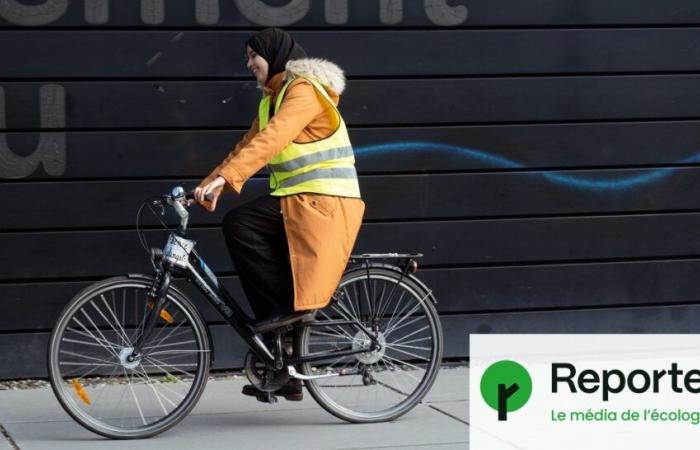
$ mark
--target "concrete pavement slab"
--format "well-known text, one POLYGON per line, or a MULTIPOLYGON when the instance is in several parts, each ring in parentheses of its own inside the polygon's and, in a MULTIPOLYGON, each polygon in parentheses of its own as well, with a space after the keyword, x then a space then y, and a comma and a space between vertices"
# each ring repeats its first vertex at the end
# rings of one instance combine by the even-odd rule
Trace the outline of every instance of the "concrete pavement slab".
MULTIPOLYGON (((205 445, 210 449, 253 448, 263 446, 271 449, 297 447, 312 449, 414 448, 423 449, 432 446, 439 449, 466 448, 469 427, 441 411, 460 417, 466 417, 467 401, 453 401, 464 397, 468 369, 442 369, 428 398, 434 403, 420 405, 395 422, 363 425, 348 424, 332 416, 315 403, 309 395, 301 402, 288 402, 282 399, 277 405, 269 405, 241 395, 240 391, 246 380, 242 378, 210 381, 199 403, 191 415, 174 428, 155 438, 135 442, 109 441, 87 431, 71 420, 59 405, 50 388, 42 388, 13 391, 0 391, 0 421, 21 449, 52 449, 135 448, 144 449, 179 448, 205 445), (439 412, 429 406, 442 408, 439 412)), ((0 450, 6 450, 0 440, 0 450)))
MULTIPOLYGON (((241 395, 241 388, 247 382, 242 380, 215 381, 209 381, 200 401, 191 414, 206 413, 217 413, 268 410, 293 410, 318 408, 318 406, 309 395, 305 396, 304 400, 300 402, 291 402, 281 401, 276 405, 270 405, 259 402, 253 398, 241 395)), ((69 418, 56 399, 50 386, 42 388, 0 392, 0 424, 12 423, 31 422, 63 421, 69 418)))
POLYGON ((6 391, 0 391, 0 424, 16 422, 38 422, 64 420, 68 417, 56 399, 50 386, 41 388, 6 391))
MULTIPOLYGON (((460 442, 467 440, 467 427, 460 423, 423 405, 419 405, 411 413, 392 423, 361 425, 342 423, 321 409, 306 410, 302 413, 291 411, 265 411, 191 415, 176 427, 155 438, 138 441, 137 448, 145 450, 171 448, 205 447, 209 449, 253 448, 282 449, 294 448, 323 449, 401 447, 460 442)), ((6 428, 21 449, 91 449, 97 446, 101 448, 134 448, 134 442, 128 443, 103 439, 83 429, 72 421, 56 422, 20 423, 7 424, 6 428)))
MULTIPOLYGON (((388 447, 381 447, 375 448, 372 450, 393 450, 397 449, 406 450, 428 450, 432 449, 441 450, 466 450, 469 443, 468 441, 458 441, 460 442, 449 443, 431 444, 415 446, 406 446, 398 447, 394 446, 388 447)), ((356 450, 354 449, 342 449, 345 450, 356 450)), ((359 450, 365 450, 363 449, 356 449, 359 450)))
POLYGON ((424 399, 424 402, 459 401, 468 399, 469 387, 469 369, 464 366, 457 366, 455 367, 443 367, 440 371, 433 386, 424 399))

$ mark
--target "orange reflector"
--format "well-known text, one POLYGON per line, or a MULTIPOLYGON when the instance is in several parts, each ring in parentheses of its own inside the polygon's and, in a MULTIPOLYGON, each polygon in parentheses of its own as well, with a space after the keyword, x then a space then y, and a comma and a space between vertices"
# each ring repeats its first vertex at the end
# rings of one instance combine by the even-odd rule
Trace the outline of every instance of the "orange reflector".
POLYGON ((78 380, 79 379, 72 379, 71 383, 73 388, 78 396, 85 404, 90 405, 91 401, 88 394, 85 390, 82 385, 78 380))
MULTIPOLYGON (((165 321, 169 323, 173 323, 173 319, 171 315, 164 309, 162 309, 159 315, 165 321)), ((154 307, 154 302, 150 300, 147 304, 148 309, 153 309, 154 307)))
POLYGON ((171 315, 164 309, 162 309, 160 313, 160 317, 164 320, 169 323, 173 323, 173 319, 171 315))

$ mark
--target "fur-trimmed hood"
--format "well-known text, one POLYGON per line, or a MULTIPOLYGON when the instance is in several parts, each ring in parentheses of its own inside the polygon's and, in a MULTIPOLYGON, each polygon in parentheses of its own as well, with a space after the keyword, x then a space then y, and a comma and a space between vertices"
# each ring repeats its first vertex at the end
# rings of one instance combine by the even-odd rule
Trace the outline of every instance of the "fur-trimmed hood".
POLYGON ((321 58, 302 58, 304 59, 291 60, 286 63, 286 79, 290 79, 297 76, 312 78, 325 87, 332 89, 336 94, 341 95, 345 89, 346 84, 345 77, 343 70, 336 64, 321 58))

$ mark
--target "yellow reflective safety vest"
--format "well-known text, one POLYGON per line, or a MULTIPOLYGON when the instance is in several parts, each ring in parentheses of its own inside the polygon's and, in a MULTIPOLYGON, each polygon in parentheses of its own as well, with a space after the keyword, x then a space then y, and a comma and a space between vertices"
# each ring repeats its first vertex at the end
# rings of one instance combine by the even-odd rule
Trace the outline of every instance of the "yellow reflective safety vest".
MULTIPOLYGON (((304 78, 312 84, 315 89, 325 101, 327 110, 335 127, 335 131, 329 136, 321 140, 305 143, 292 142, 273 158, 268 165, 270 172, 270 194, 274 196, 284 196, 301 193, 315 193, 328 195, 359 198, 360 194, 353 151, 345 123, 335 104, 321 84, 311 78, 304 78)), ((271 96, 266 94, 261 101, 259 107, 259 130, 264 129, 269 120, 271 96)), ((274 112, 277 113, 288 88, 294 79, 286 82, 278 94, 274 112)))

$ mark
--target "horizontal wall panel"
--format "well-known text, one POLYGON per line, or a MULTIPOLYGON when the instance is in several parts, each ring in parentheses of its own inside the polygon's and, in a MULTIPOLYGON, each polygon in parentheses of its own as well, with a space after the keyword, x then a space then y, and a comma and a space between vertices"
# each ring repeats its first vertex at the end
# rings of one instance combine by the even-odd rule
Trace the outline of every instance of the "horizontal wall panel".
POLYGON ((480 314, 457 316, 450 316, 447 321, 443 319, 443 327, 448 335, 454 336, 447 345, 467 353, 469 348, 469 334, 485 334, 492 333, 507 334, 558 333, 567 334, 608 333, 636 334, 657 333, 675 334, 696 333, 700 330, 700 305, 679 306, 598 309, 561 311, 504 313, 498 314, 480 314))
MULTIPOLYGON (((651 75, 645 76, 559 77, 505 78, 490 79, 386 80, 351 81, 339 107, 349 125, 383 125, 484 123, 495 122, 596 120, 674 118, 700 117, 700 92, 696 88, 700 80, 698 75, 651 75)), ((261 94, 252 81, 170 82, 66 82, 46 87, 39 94, 43 83, 7 82, 0 84, 6 95, 7 129, 36 129, 40 123, 38 103, 43 102, 58 123, 62 117, 67 128, 133 128, 246 127, 252 120, 261 94)))
MULTIPOLYGON (((637 262, 497 267, 452 269, 420 269, 416 275, 430 287, 438 301, 438 309, 441 313, 514 311, 521 310, 631 305, 657 305, 700 302, 700 289, 695 281, 700 267, 700 260, 681 260, 677 261, 649 261, 637 262)), ((45 282, 40 283, 0 284, 0 304, 5 312, 0 319, 0 331, 50 329, 66 303, 91 282, 45 282)), ((222 321, 221 316, 214 310, 193 285, 181 281, 177 284, 201 310, 208 321, 222 321)), ((241 305, 249 310, 237 277, 221 277, 223 283, 241 305)))
MULTIPOLYGON (((503 314, 483 314, 443 316, 441 320, 444 332, 444 358, 466 358, 469 353, 469 333, 683 333, 697 333, 700 319, 700 305, 690 306, 623 308, 503 314)), ((39 377, 47 377, 45 362, 48 342, 48 332, 19 334, 0 334, 0 379, 39 377)), ((240 368, 247 350, 242 340, 227 325, 218 325, 211 328, 214 341, 214 369, 240 368)))
MULTIPOLYGON (((48 332, 34 333, 0 334, 0 379, 39 377, 47 377, 46 360, 47 356, 49 336, 48 332)), ((214 346, 212 370, 223 369, 242 368, 245 355, 248 349, 245 343, 236 333, 233 329, 225 325, 210 326, 214 346)))
MULTIPOLYGON (((356 253, 373 252, 404 252, 419 251, 425 254, 424 265, 473 265, 639 258, 659 259, 697 255, 700 251, 700 242, 697 231, 700 226, 700 213, 656 215, 457 221, 369 224, 362 227, 355 249, 356 253)), ((98 231, 90 232, 0 233, 0 246, 9 257, 0 260, 0 276, 5 280, 93 277, 149 271, 150 264, 133 231, 98 231)), ((226 272, 233 270, 220 229, 195 229, 189 235, 197 241, 200 252, 213 270, 226 272)), ((146 234, 151 246, 163 246, 167 233, 154 231, 146 234)))
MULTIPOLYGON (((309 55, 328 59, 340 65, 348 76, 457 76, 461 75, 606 72, 696 71, 700 69, 700 47, 686 44, 700 38, 700 28, 675 29, 500 30, 458 31, 445 30, 435 31, 329 31, 299 32, 294 35, 309 55), (418 62, 415 57, 415 48, 425 48, 418 62)), ((243 57, 245 40, 251 35, 248 31, 214 33, 189 31, 173 42, 179 33, 175 31, 155 32, 147 31, 102 32, 96 31, 50 31, 39 33, 28 31, 0 31, 0 60, 24 62, 5 69, 0 77, 38 77, 45 78, 98 77, 112 78, 125 77, 251 77, 243 57)))
POLYGON ((319 0, 240 0, 234 1, 218 0, 162 2, 159 8, 159 2, 144 2, 148 7, 142 10, 140 2, 71 2, 67 0, 56 0, 46 3, 15 0, 6 0, 0 8, 0 26, 21 27, 25 26, 68 27, 96 26, 129 27, 185 26, 222 27, 283 26, 287 28, 308 27, 392 27, 431 26, 578 25, 667 23, 671 24, 696 23, 700 20, 700 8, 693 0, 620 0, 613 2, 602 0, 540 0, 534 8, 531 2, 521 0, 509 3, 507 7, 489 0, 476 0, 424 1, 414 0, 383 2, 375 0, 363 0, 323 2, 319 0))
POLYGON ((417 274, 435 293, 438 300, 438 309, 442 312, 465 312, 569 308, 624 305, 663 304, 700 302, 700 290, 695 279, 700 270, 700 260, 680 260, 676 261, 647 261, 612 263, 569 264, 472 268, 460 269, 431 269, 419 270, 417 274))
MULTIPOLYGON (((354 128, 349 131, 355 149, 356 165, 360 173, 422 172, 501 169, 506 170, 644 165, 687 164, 700 159, 700 147, 696 137, 700 135, 700 121, 683 121, 678 122, 606 123, 581 124, 387 128, 354 128)), ((61 178, 86 179, 149 177, 203 177, 219 164, 242 135, 242 131, 133 131, 129 132, 66 132, 65 171, 59 176, 48 174, 41 164, 27 172, 6 163, 2 167, 3 177, 57 180, 61 178)), ((25 156, 36 150, 38 137, 37 133, 9 133, 4 136, 12 153, 25 156)))
MULTIPOLYGON (((52 328, 65 305, 82 290, 94 282, 92 281, 77 281, 65 282, 45 282, 18 284, 0 284, 0 306, 6 309, 6 313, 0 319, 0 332, 16 330, 48 330, 52 328), (26 312, 32 310, 32 315, 26 312)), ((182 280, 175 280, 175 285, 185 293, 194 303, 207 321, 222 322, 223 318, 200 293, 195 286, 182 280)), ((227 276, 219 278, 224 285, 248 314, 253 316, 237 276, 227 276)))
POLYGON ((695 89, 700 77, 695 75, 661 76, 552 77, 477 79, 358 81, 349 83, 349 94, 341 104, 345 119, 352 124, 469 123, 551 121, 681 118, 694 117, 700 110, 695 97, 700 95, 695 89))
MULTIPOLYGON (((700 196, 700 168, 640 169, 468 174, 360 176, 360 186, 366 206, 365 220, 452 218, 479 218, 491 216, 507 216, 665 211, 697 209, 700 196)), ((6 213, 0 217, 0 230, 20 230, 62 228, 117 227, 134 226, 137 208, 147 198, 168 193, 174 186, 183 185, 188 191, 195 188, 198 181, 169 180, 165 181, 142 181, 9 183, 0 186, 6 213)), ((227 210, 269 192, 268 178, 254 178, 244 185, 241 197, 226 193, 213 215, 198 206, 192 209, 190 224, 220 224, 227 210)), ((142 224, 151 226, 159 223, 147 209, 142 224)), ((177 217, 169 207, 169 218, 177 217)))

